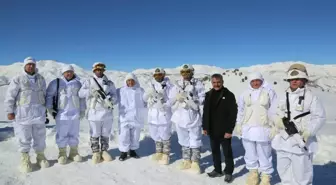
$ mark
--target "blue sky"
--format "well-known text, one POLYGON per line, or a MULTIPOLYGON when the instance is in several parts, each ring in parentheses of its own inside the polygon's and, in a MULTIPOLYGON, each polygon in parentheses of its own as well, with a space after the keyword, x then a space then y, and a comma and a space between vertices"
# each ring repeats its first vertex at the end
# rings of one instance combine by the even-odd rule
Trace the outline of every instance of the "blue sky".
POLYGON ((170 67, 175 67, 185 63, 214 65, 226 68, 263 64, 279 61, 292 60, 302 60, 310 63, 323 64, 336 64, 336 58, 335 52, 336 46, 336 2, 332 1, 304 0, 283 0, 279 1, 261 0, 137 0, 74 0, 44 1, 28 0, 0 1, 0 65, 6 65, 17 61, 21 61, 27 56, 32 56, 38 59, 52 59, 68 63, 75 63, 87 69, 91 68, 92 63, 99 61, 105 62, 109 69, 129 71, 139 68, 170 67))

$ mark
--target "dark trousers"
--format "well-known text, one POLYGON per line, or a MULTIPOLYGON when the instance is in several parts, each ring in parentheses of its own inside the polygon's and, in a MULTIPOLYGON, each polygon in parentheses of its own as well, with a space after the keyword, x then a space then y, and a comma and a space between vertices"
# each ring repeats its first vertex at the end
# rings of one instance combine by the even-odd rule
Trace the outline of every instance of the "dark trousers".
POLYGON ((220 138, 211 138, 210 136, 210 141, 212 152, 213 161, 214 165, 215 171, 219 173, 222 173, 221 158, 220 146, 222 146, 223 152, 225 159, 225 166, 226 164, 224 171, 225 174, 232 174, 234 169, 234 165, 232 148, 231 143, 231 137, 230 139, 220 138))

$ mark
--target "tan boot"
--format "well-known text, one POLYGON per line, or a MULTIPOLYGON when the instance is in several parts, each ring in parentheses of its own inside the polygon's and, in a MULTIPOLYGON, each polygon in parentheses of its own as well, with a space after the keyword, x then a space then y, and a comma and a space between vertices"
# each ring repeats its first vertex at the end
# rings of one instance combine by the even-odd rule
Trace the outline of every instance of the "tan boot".
POLYGON ((191 164, 191 169, 190 167, 191 172, 195 173, 196 174, 200 174, 201 173, 201 169, 200 168, 199 162, 195 161, 194 160, 191 164))
POLYGON ((259 185, 270 185, 270 182, 271 176, 267 174, 262 174, 261 177, 261 181, 259 185))
POLYGON ((100 163, 102 159, 101 158, 101 153, 99 152, 95 152, 94 154, 93 152, 92 160, 93 164, 95 164, 100 163))
POLYGON ((113 158, 107 151, 103 151, 102 153, 102 157, 104 161, 112 161, 113 159, 113 158))
POLYGON ((25 152, 24 152, 22 153, 21 154, 21 158, 20 171, 24 173, 28 173, 32 171, 32 165, 31 163, 29 154, 25 152))
POLYGON ((66 148, 59 148, 59 152, 58 161, 59 164, 66 164, 67 163, 66 148))
POLYGON ((170 158, 168 154, 162 154, 162 156, 160 160, 159 159, 159 164, 166 165, 168 165, 170 160, 170 158))
POLYGON ((41 168, 47 168, 49 167, 49 163, 45 157, 44 152, 37 152, 36 155, 37 153, 36 162, 37 160, 37 165, 41 168))
POLYGON ((246 185, 258 185, 259 181, 259 177, 258 170, 250 170, 250 171, 247 178, 246 185))
POLYGON ((179 168, 181 170, 190 169, 191 167, 191 160, 187 160, 183 159, 184 160, 180 163, 179 168))
POLYGON ((152 155, 152 160, 156 161, 160 161, 162 159, 163 155, 163 153, 156 153, 152 155))
POLYGON ((76 146, 74 147, 70 147, 69 159, 76 162, 80 162, 84 159, 82 159, 83 157, 79 155, 78 151, 78 147, 76 146))

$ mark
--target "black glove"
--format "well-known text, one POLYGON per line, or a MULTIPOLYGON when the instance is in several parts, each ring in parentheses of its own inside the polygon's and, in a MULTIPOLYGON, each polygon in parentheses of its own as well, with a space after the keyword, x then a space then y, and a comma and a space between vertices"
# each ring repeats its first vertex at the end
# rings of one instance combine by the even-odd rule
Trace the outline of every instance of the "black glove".
POLYGON ((297 134, 295 133, 299 133, 297 128, 296 127, 295 123, 289 120, 289 119, 285 117, 283 118, 282 118, 284 126, 285 126, 285 130, 287 133, 287 134, 291 136, 292 135, 297 134))
POLYGON ((46 110, 46 119, 45 124, 48 124, 49 122, 48 116, 48 112, 46 110))
POLYGON ((49 120, 50 119, 46 118, 45 124, 49 124, 49 120))

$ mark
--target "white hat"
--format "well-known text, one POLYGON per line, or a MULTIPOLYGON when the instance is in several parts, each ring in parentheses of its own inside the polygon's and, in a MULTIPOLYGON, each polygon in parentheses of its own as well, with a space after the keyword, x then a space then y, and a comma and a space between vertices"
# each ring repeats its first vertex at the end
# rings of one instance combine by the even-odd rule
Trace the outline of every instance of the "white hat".
POLYGON ((259 80, 264 81, 264 79, 261 73, 259 72, 253 72, 248 75, 248 80, 250 81, 255 80, 259 80))
POLYGON ((308 81, 308 73, 304 65, 300 64, 295 64, 291 65, 287 73, 287 80, 294 79, 307 79, 308 81))
POLYGON ((24 66, 26 66, 28 64, 36 64, 36 60, 32 57, 28 57, 24 59, 24 66))
POLYGON ((74 69, 72 65, 64 65, 61 72, 62 72, 62 74, 68 71, 73 71, 74 73, 74 69))
POLYGON ((163 68, 156 68, 154 72, 152 73, 155 74, 164 74, 164 76, 166 72, 165 71, 163 68))

